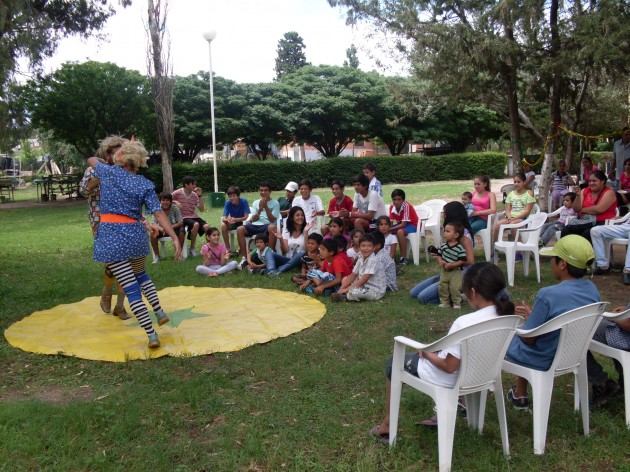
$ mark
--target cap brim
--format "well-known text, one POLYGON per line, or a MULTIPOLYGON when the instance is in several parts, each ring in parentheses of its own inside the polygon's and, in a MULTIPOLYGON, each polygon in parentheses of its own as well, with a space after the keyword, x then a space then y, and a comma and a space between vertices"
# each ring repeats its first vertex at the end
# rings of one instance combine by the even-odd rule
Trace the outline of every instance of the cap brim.
POLYGON ((549 247, 547 248, 543 248, 539 250, 539 254, 542 256, 556 256, 557 254, 554 250, 554 248, 553 247, 549 247))

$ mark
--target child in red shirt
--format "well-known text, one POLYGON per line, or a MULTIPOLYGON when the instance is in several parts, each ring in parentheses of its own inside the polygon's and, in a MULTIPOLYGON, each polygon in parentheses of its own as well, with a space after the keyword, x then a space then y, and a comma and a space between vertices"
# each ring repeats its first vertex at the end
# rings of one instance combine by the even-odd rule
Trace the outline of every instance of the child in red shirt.
POLYGON ((307 294, 311 291, 317 295, 329 295, 335 292, 341 285, 342 279, 350 274, 353 270, 348 265, 345 258, 343 257, 343 253, 339 251, 339 242, 333 239, 328 240, 323 240, 320 246, 320 257, 322 261, 322 265, 321 270, 310 270, 307 275, 310 283, 308 287, 307 294), (315 286, 313 289, 311 285, 315 286))

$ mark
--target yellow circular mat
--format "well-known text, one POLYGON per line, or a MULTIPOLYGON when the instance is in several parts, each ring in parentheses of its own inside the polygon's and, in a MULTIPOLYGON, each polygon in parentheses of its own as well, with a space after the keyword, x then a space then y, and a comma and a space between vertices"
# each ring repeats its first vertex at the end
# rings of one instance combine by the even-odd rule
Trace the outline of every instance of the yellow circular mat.
POLYGON ((87 359, 117 362, 166 356, 192 356, 239 350, 251 345, 290 335, 311 326, 322 318, 326 311, 325 305, 310 297, 286 291, 261 289, 182 287, 166 288, 158 292, 161 304, 171 321, 163 326, 154 325, 161 342, 161 348, 148 350, 148 338, 133 316, 129 320, 121 321, 117 317, 104 314, 99 307, 100 297, 90 297, 76 303, 60 305, 48 310, 36 312, 9 327, 4 334, 10 344, 25 351, 47 354, 60 354, 87 359))

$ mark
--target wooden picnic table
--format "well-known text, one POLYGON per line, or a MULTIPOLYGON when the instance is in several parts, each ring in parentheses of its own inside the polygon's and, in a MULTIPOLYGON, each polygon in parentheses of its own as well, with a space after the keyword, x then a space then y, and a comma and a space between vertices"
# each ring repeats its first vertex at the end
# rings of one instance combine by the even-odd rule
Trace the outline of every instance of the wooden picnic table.
POLYGON ((16 187, 17 187, 19 183, 19 179, 12 177, 0 177, 0 199, 4 202, 7 198, 4 194, 8 195, 8 200, 9 201, 14 201, 14 191, 16 187))
POLYGON ((81 179, 81 175, 69 174, 63 174, 59 175, 53 175, 33 180, 37 187, 37 197, 38 201, 48 202, 56 200, 58 194, 61 195, 66 195, 71 199, 80 197, 79 192, 79 183, 81 179))

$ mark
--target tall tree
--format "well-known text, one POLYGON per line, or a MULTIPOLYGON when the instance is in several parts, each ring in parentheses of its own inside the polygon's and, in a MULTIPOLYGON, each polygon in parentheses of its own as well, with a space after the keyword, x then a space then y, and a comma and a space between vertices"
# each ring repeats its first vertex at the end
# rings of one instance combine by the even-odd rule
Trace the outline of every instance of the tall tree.
POLYGON ((149 35, 148 60, 149 64, 148 71, 153 95, 162 168, 163 184, 163 191, 168 192, 173 192, 172 165, 172 159, 174 140, 173 113, 173 97, 174 79, 172 75, 172 65, 170 61, 170 43, 164 44, 166 32, 166 23, 168 11, 168 0, 148 0, 148 31, 149 35))
MULTIPOLYGON (((210 148, 212 142, 211 137, 211 122, 208 92, 208 72, 201 71, 196 74, 185 77, 176 77, 174 92, 175 159, 190 162, 194 159, 201 150, 210 148)), ((222 144, 230 144, 243 137, 245 122, 244 115, 248 114, 246 95, 244 91, 245 86, 221 77, 215 76, 213 81, 215 94, 216 132, 222 144)))
POLYGON ((385 121, 386 111, 384 104, 385 83, 377 73, 368 73, 346 67, 322 66, 306 66, 289 75, 279 82, 279 90, 283 98, 277 103, 286 116, 288 128, 296 142, 312 145, 325 157, 338 156, 352 140, 373 137, 385 121))
POLYGON ((359 60, 357 54, 357 49, 354 44, 350 44, 352 45, 346 50, 346 55, 347 59, 344 61, 343 66, 351 67, 357 69, 358 69, 359 65, 359 60))
POLYGON ((276 80, 280 80, 284 76, 293 72, 304 66, 308 65, 304 51, 306 47, 302 39, 297 32, 292 31, 284 34, 284 38, 278 41, 277 56, 275 63, 276 80))
POLYGON ((85 158, 94 155, 100 140, 111 134, 146 136, 152 117, 149 85, 146 78, 136 71, 128 70, 111 63, 102 63, 90 61, 81 64, 66 63, 53 73, 29 82, 23 92, 27 109, 30 113, 33 127, 50 132, 50 139, 67 143, 75 147, 85 158))

